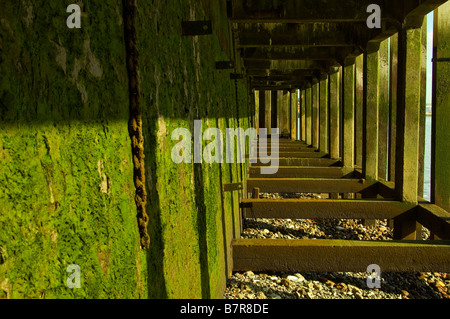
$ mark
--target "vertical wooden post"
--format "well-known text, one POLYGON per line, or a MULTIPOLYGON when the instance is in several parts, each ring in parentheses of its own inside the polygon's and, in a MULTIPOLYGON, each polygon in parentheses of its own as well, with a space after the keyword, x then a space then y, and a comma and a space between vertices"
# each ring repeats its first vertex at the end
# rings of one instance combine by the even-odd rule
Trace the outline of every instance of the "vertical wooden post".
MULTIPOLYGON (((364 55, 364 69, 363 102, 363 171, 366 179, 372 181, 378 180, 378 137, 379 115, 379 51, 380 43, 368 45, 367 51, 364 55)), ((371 226, 375 224, 375 220, 367 220, 363 220, 364 225, 371 226)), ((369 198, 376 197, 376 194, 370 192, 363 195, 364 197, 369 198)))
POLYGON ((320 86, 320 95, 319 112, 320 124, 319 122, 320 130, 319 147, 320 151, 327 153, 329 152, 328 133, 328 76, 326 75, 321 78, 319 86, 320 86))
POLYGON ((298 128, 297 130, 298 122, 298 90, 296 89, 292 91, 291 92, 291 139, 293 140, 297 140, 298 136, 298 128))
POLYGON ((305 102, 306 113, 305 111, 306 123, 306 143, 309 145, 313 144, 312 143, 312 88, 310 83, 306 89, 306 93, 305 98, 306 98, 305 102))
POLYGON ((364 57, 365 56, 361 55, 356 58, 355 65, 355 164, 360 170, 363 166, 363 99, 364 95, 363 90, 363 73, 364 57))
POLYGON ((433 106, 433 117, 434 127, 433 136, 434 140, 432 162, 432 201, 437 205, 450 212, 450 131, 449 127, 450 119, 450 94, 449 90, 450 68, 450 63, 442 59, 446 58, 450 58, 450 22, 448 18, 450 11, 450 3, 447 2, 436 10, 434 19, 435 27, 435 35, 434 43, 435 47, 434 54, 434 78, 435 88, 433 106))
MULTIPOLYGON (((419 149, 420 92, 421 62, 421 28, 401 30, 398 37, 398 75, 397 134, 397 143, 396 176, 395 186, 398 199, 406 202, 417 203, 418 197, 418 171, 419 149)), ((417 231, 418 225, 413 214, 406 215, 404 214, 394 219, 394 239, 416 239, 421 233, 417 231)))
POLYGON ((277 121, 279 129, 280 135, 284 137, 290 136, 290 115, 289 111, 290 105, 290 94, 288 91, 278 90, 277 93, 277 121))
POLYGON ((271 128, 279 128, 278 123, 278 114, 277 95, 277 91, 271 91, 271 128))
POLYGON ((300 118, 301 128, 301 141, 305 142, 306 144, 306 90, 305 88, 301 90, 301 96, 300 94, 301 101, 300 110, 301 115, 300 113, 301 120, 300 118))
POLYGON ((389 123, 390 127, 389 140, 388 171, 388 181, 395 181, 396 153, 396 146, 397 124, 397 98, 398 66, 398 34, 394 34, 390 39, 391 44, 390 47, 390 90, 389 105, 390 119, 389 123))
POLYGON ((334 159, 339 159, 340 155, 340 147, 339 143, 340 139, 339 132, 339 124, 340 116, 339 112, 340 106, 339 104, 340 100, 339 77, 339 69, 336 67, 330 75, 329 92, 329 141, 330 157, 334 159))
POLYGON ((379 45, 374 44, 364 55, 364 106, 363 110, 364 114, 364 128, 363 132, 364 136, 363 168, 366 179, 374 181, 378 179, 378 133, 379 111, 379 45))
POLYGON ((355 80, 355 59, 345 60, 343 71, 343 167, 353 169, 354 167, 354 108, 355 98, 354 100, 355 86, 354 82, 355 80))
POLYGON ((319 147, 319 83, 317 79, 313 79, 312 88, 312 144, 313 148, 318 149, 319 147))
POLYGON ((420 87, 420 99, 419 132, 419 157, 418 180, 418 196, 423 198, 424 194, 425 152, 426 119, 426 115, 427 73, 427 18, 425 15, 424 21, 422 26, 421 43, 421 64, 420 87))
POLYGON ((379 107, 378 144, 378 178, 385 181, 387 180, 388 150, 389 115, 389 40, 381 41, 379 55, 380 60, 379 67, 379 107))
POLYGON ((260 195, 260 188, 253 188, 252 193, 252 198, 255 199, 259 199, 260 195))

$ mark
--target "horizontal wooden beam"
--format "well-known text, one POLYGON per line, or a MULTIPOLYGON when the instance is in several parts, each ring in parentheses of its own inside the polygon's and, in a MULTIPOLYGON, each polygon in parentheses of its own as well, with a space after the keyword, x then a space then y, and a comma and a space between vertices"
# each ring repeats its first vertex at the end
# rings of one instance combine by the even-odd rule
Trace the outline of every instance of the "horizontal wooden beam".
MULTIPOLYGON (((308 167, 306 166, 319 167, 342 166, 341 161, 333 159, 325 158, 280 158, 278 164, 280 167, 287 166, 301 166, 308 167)), ((273 165, 273 163, 258 163, 253 166, 266 166, 273 165)))
POLYGON ((292 273, 299 272, 366 272, 368 265, 375 264, 380 266, 382 272, 450 272, 450 241, 361 241, 339 240, 295 240, 273 239, 234 239, 232 243, 233 271, 251 271, 266 272, 271 271, 292 273))
POLYGON ((417 221, 424 226, 429 229, 432 233, 436 235, 440 238, 450 240, 450 213, 436 205, 430 204, 419 204, 417 214, 417 221))
POLYGON ((345 1, 335 0, 324 1, 310 0, 305 0, 301 1, 295 0, 288 0, 278 3, 277 7, 273 5, 273 1, 254 1, 232 0, 232 15, 231 19, 233 22, 250 23, 276 22, 281 23, 300 23, 323 22, 365 22, 370 14, 367 13, 367 7, 373 3, 380 3, 383 8, 386 1, 360 0, 345 1))
POLYGON ((260 188, 260 192, 275 193, 359 193, 375 185, 377 182, 371 182, 361 179, 331 179, 309 178, 249 178, 247 181, 247 189, 260 188))
POLYGON ((355 47, 278 47, 260 47, 256 48, 244 48, 242 56, 244 60, 308 60, 312 59, 321 60, 341 60, 348 56, 352 55, 356 57, 363 52, 355 47))
POLYGON ((417 206, 411 204, 395 201, 371 200, 312 200, 290 199, 281 200, 259 199, 243 199, 240 204, 243 209, 243 218, 269 218, 292 219, 312 219, 316 218, 333 219, 337 218, 342 219, 391 219, 412 210, 417 206))
POLYGON ((250 178, 342 178, 346 176, 351 177, 353 174, 353 172, 347 169, 340 167, 292 167, 294 166, 279 167, 277 173, 273 175, 261 175, 261 167, 255 166, 251 166, 249 169, 250 178))
MULTIPOLYGON (((314 152, 306 151, 307 152, 300 151, 290 152, 282 151, 278 151, 280 152, 275 152, 267 155, 275 156, 276 154, 280 159, 285 158, 324 158, 328 155, 327 154, 323 152, 314 152)), ((270 152, 269 150, 268 153, 270 152)))

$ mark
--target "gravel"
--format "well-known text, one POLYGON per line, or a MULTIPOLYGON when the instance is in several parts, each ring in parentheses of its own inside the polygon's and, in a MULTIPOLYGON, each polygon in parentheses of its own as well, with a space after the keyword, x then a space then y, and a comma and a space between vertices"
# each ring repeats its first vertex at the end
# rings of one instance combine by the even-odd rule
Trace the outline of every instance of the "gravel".
MULTIPOLYGON (((349 272, 331 273, 256 273, 249 271, 245 273, 234 273, 228 281, 224 297, 228 299, 437 299, 450 298, 450 274, 444 273, 381 273, 381 289, 372 289, 367 286, 368 273, 355 273, 349 272)), ((346 220, 342 219, 325 220, 313 219, 250 219, 244 220, 244 230, 240 238, 309 239, 336 239, 359 240, 393 240, 393 231, 386 220, 376 220, 373 226, 365 226, 361 220, 355 219, 346 220)), ((327 198, 327 194, 261 194, 261 198, 281 199, 286 198, 327 198)), ((427 241, 430 234, 428 230, 423 227, 422 238, 427 241)))

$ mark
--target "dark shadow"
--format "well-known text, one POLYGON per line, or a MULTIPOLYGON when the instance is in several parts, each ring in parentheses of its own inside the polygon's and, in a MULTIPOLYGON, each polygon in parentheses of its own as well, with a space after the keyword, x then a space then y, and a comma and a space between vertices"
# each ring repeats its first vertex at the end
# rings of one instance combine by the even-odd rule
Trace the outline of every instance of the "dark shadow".
MULTIPOLYGON (((158 162, 149 159, 146 163, 146 176, 152 176, 151 180, 146 179, 146 185, 148 198, 146 208, 149 217, 148 232, 150 239, 150 247, 147 252, 148 278, 148 295, 150 299, 164 299, 168 298, 164 272, 164 250, 165 246, 163 240, 163 231, 161 223, 161 212, 159 196, 156 185, 158 185, 158 177, 156 173, 158 162)), ((147 159, 155 158, 157 143, 157 137, 152 133, 155 131, 144 130, 144 141, 145 145, 144 150, 147 159), (148 132, 152 132, 149 136, 148 132)), ((155 127, 157 120, 151 117, 149 124, 144 125, 148 127, 155 127)))
POLYGON ((207 209, 205 203, 204 191, 203 182, 203 169, 202 164, 194 164, 194 173, 195 200, 195 204, 198 210, 197 217, 197 226, 199 247, 199 251, 200 273, 201 278, 202 298, 204 299, 208 299, 211 297, 210 293, 210 286, 209 271, 208 258, 207 235, 207 226, 206 217, 207 209))

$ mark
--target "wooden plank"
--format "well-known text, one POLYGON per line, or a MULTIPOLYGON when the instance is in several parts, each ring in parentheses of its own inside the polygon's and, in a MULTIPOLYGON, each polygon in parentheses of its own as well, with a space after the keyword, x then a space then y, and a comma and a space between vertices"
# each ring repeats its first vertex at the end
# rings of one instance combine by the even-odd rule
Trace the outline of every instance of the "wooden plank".
MULTIPOLYGON (((331 159, 325 158, 280 158, 278 164, 280 167, 285 166, 303 166, 324 167, 337 166, 341 166, 341 162, 338 160, 331 159)), ((257 163, 252 166, 269 166, 270 164, 271 163, 263 164, 265 163, 261 163, 257 163)))
MULTIPOLYGON (((326 157, 326 154, 321 152, 289 152, 282 151, 278 152, 275 152, 270 154, 271 156, 275 156, 275 155, 279 156, 280 160, 282 158, 322 158, 326 157)), ((261 155, 261 152, 259 152, 259 155, 261 155)), ((263 156, 263 158, 266 158, 266 156, 263 156)), ((267 155, 267 151, 266 154, 262 155, 267 155)))
POLYGON ((247 181, 247 188, 251 189, 258 186, 262 192, 275 193, 353 193, 358 193, 376 184, 376 183, 358 179, 341 179, 291 178, 249 178, 247 181))
POLYGON ((232 241, 233 261, 233 271, 280 271, 289 273, 300 272, 365 272, 369 265, 376 264, 380 266, 382 272, 450 272, 450 241, 424 241, 420 242, 402 241, 361 241, 339 240, 296 240, 274 239, 236 239, 232 241))
POLYGON ((283 167, 279 167, 277 173, 272 175, 265 175, 261 174, 261 167, 255 166, 249 167, 249 172, 250 178, 342 178, 346 176, 351 177, 354 173, 350 170, 344 169, 341 167, 297 167, 291 166, 283 167))
POLYGON ((312 88, 310 85, 306 88, 305 103, 305 117, 306 121, 305 126, 305 132, 306 138, 305 140, 307 145, 312 145, 312 88))
POLYGON ((389 219, 394 218, 415 208, 415 206, 411 204, 395 201, 373 200, 317 200, 287 199, 282 200, 260 199, 243 199, 241 203, 244 218, 269 218, 292 219, 312 219, 316 218, 325 219, 389 219))
POLYGON ((443 239, 450 240, 450 213, 436 205, 430 204, 419 204, 417 214, 417 221, 428 229, 433 233, 443 239))

